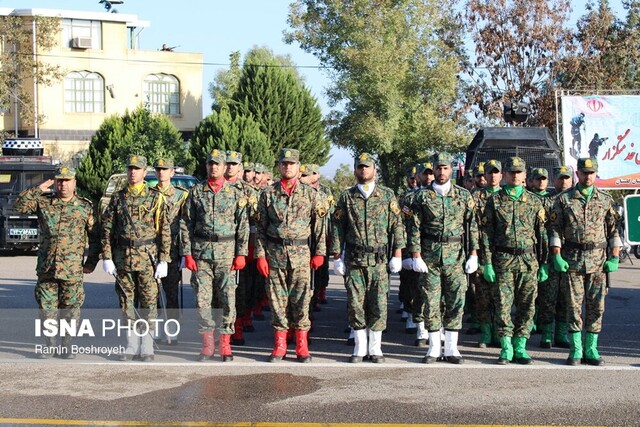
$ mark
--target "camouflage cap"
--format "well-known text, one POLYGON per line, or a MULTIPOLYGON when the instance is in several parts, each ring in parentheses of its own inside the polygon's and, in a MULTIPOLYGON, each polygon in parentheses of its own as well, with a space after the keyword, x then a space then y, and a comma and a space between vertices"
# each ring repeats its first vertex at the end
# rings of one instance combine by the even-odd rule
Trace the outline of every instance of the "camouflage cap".
POLYGON ((282 148, 279 153, 278 160, 280 162, 292 162, 296 163, 299 162, 300 154, 298 150, 290 148, 282 148))
POLYGON ((484 167, 485 173, 491 172, 496 168, 498 172, 502 172, 502 165, 500 161, 498 160, 492 159, 490 160, 489 160, 484 163, 484 167))
POLYGON ((476 165, 474 169, 473 168, 473 173, 474 177, 480 176, 484 176, 485 172, 485 168, 483 163, 476 165))
POLYGON ((253 171, 255 168, 255 163, 246 161, 244 161, 243 164, 243 169, 246 171, 253 171))
POLYGON ((597 172, 598 170, 598 166, 597 159, 593 158, 580 158, 577 163, 577 167, 578 171, 585 172, 597 172))
POLYGON ((542 177, 543 177, 547 179, 549 178, 547 169, 543 168, 533 168, 531 172, 533 180, 534 179, 538 179, 542 177))
POLYGON ((429 173, 433 174, 433 166, 432 162, 428 161, 420 164, 420 174, 429 173))
POLYGON ((572 177, 573 173, 572 167, 564 165, 559 167, 554 168, 554 172, 555 176, 559 178, 562 177, 572 177))
POLYGON ((65 166, 61 166, 63 167, 58 168, 56 172, 55 179, 60 179, 65 180, 74 179, 76 175, 76 170, 65 166))
POLYGON ((266 166, 260 163, 255 163, 254 165, 254 169, 255 173, 262 173, 266 172, 266 166))
POLYGON ((524 160, 522 158, 518 157, 511 157, 507 159, 504 170, 508 172, 525 172, 526 170, 526 164, 524 160))
POLYGON ((130 167, 134 167, 139 168, 146 169, 147 165, 147 162, 146 157, 138 155, 131 155, 129 157, 127 166, 130 167))
POLYGON ((230 163, 239 164, 242 162, 242 154, 236 151, 231 151, 230 149, 227 153, 226 159, 226 163, 230 163))
POLYGON ((169 158, 158 158, 155 163, 154 167, 157 169, 170 169, 174 168, 174 163, 173 159, 169 158))
POLYGON ((405 177, 408 178, 413 178, 417 172, 418 168, 417 169, 417 165, 413 165, 415 166, 410 166, 405 168, 405 177))
POLYGON ((213 149, 209 155, 207 161, 207 163, 213 162, 214 163, 226 163, 226 154, 224 151, 217 149, 213 149))
POLYGON ((464 174, 464 177, 467 179, 473 179, 474 177, 474 170, 472 169, 467 169, 464 174))
POLYGON ((438 152, 440 153, 435 153, 432 158, 432 162, 434 167, 441 166, 451 166, 453 161, 453 158, 451 154, 446 152, 438 152))
POLYGON ((306 175, 319 174, 319 165, 317 164, 305 164, 300 167, 300 171, 302 175, 306 175))
POLYGON ((299 170, 302 176, 307 176, 311 174, 309 167, 311 165, 306 164, 302 164, 304 165, 301 165, 299 170))
POLYGON ((375 160, 371 155, 371 154, 364 152, 359 155, 355 160, 355 166, 357 167, 363 165, 373 167, 371 166, 375 166, 375 160))

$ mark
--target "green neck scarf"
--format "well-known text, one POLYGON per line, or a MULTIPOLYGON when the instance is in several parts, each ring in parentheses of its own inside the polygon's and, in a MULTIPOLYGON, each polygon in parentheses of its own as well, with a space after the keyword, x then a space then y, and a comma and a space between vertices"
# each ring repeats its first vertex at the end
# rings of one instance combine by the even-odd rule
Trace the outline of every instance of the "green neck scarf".
POLYGON ((498 192, 501 188, 502 187, 498 186, 494 188, 490 187, 487 187, 485 188, 488 193, 492 194, 498 192))
POLYGON ((582 194, 587 202, 589 201, 593 194, 593 193, 595 186, 585 187, 581 186, 583 185, 577 184, 577 188, 581 195, 582 194))
POLYGON ((507 194, 511 199, 515 201, 516 200, 522 195, 524 191, 524 187, 521 185, 516 186, 510 185, 505 185, 504 188, 507 194))

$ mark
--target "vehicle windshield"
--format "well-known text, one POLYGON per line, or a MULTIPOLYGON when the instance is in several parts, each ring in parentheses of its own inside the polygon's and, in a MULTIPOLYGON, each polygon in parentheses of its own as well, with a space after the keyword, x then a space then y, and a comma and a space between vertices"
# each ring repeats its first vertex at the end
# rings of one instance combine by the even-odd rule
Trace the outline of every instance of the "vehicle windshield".
MULTIPOLYGON (((198 182, 196 178, 192 176, 175 176, 171 179, 171 183, 175 186, 179 186, 183 188, 187 189, 194 185, 198 182)), ((148 175, 145 177, 145 181, 150 188, 156 185, 158 181, 154 175, 148 175)))
POLYGON ((49 179, 52 179, 54 175, 54 171, 0 171, 0 194, 5 195, 15 195, 26 189, 34 187, 49 179))

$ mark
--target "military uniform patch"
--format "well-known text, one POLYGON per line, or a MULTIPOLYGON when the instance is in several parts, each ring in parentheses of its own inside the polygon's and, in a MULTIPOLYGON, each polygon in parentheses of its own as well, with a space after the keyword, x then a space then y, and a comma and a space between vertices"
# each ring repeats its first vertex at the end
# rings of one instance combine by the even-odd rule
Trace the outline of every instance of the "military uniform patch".
POLYGON ((543 208, 538 211, 538 216, 541 221, 546 222, 546 212, 544 208, 543 208))
POLYGON ((247 199, 245 197, 241 197, 238 201, 238 205, 240 208, 244 208, 247 204, 247 199))
POLYGON ((551 212, 550 215, 550 220, 552 221, 556 221, 557 217, 557 213, 555 212, 551 212))
POLYGON ((343 213, 341 209, 339 209, 339 208, 335 210, 333 215, 336 220, 339 220, 342 216, 343 213))
POLYGON ((396 215, 400 213, 400 209, 398 204, 395 200, 390 203, 390 208, 392 212, 396 215))

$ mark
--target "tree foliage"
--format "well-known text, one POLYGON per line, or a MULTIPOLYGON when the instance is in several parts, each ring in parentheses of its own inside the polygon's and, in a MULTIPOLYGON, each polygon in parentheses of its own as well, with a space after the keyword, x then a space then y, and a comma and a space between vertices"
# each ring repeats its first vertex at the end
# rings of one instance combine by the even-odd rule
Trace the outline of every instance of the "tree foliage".
POLYGON ((457 108, 457 74, 459 70, 459 32, 454 19, 450 2, 446 4, 432 0, 299 0, 291 5, 289 15, 290 32, 284 34, 287 42, 298 42, 304 50, 315 55, 329 71, 332 83, 327 92, 332 110, 330 117, 330 135, 332 142, 353 152, 367 151, 378 155, 380 159, 380 172, 389 185, 397 187, 402 179, 402 165, 435 150, 454 149, 470 140, 463 129, 464 119, 457 108))
POLYGON ((78 168, 77 177, 79 187, 87 197, 97 201, 100 197, 111 174, 125 171, 128 157, 133 154, 144 155, 150 167, 158 157, 172 157, 176 164, 184 167, 186 173, 192 173, 194 166, 194 161, 188 152, 179 132, 166 116, 152 113, 141 106, 131 112, 127 111, 123 116, 114 115, 106 119, 92 138, 88 151, 78 168))

